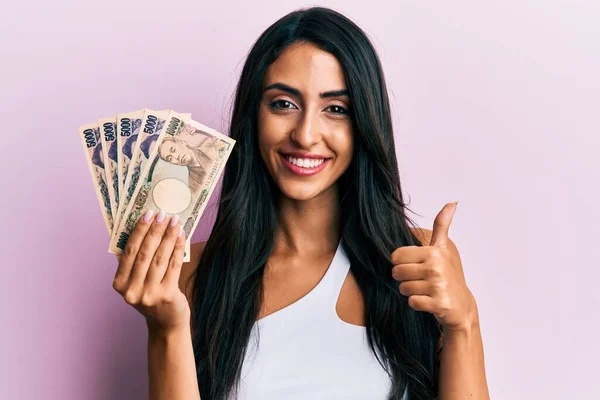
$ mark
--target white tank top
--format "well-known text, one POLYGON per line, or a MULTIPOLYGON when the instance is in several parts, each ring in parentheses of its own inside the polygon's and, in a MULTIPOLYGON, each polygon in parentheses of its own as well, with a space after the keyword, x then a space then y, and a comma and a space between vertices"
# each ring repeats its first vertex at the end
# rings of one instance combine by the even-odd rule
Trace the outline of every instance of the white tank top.
POLYGON ((283 309, 258 320, 252 329, 242 369, 238 397, 231 396, 229 400, 315 400, 356 399, 385 400, 391 388, 392 381, 377 360, 368 345, 365 327, 349 324, 338 317, 336 310, 337 301, 341 288, 350 268, 350 264, 340 242, 325 274, 317 286, 301 299, 283 309))

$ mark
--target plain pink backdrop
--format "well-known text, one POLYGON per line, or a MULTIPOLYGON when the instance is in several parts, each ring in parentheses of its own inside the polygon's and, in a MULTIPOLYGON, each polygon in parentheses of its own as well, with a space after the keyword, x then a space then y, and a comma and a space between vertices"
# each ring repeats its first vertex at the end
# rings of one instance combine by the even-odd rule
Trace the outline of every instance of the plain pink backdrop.
MULTIPOLYGON (((597 204, 600 180, 600 3, 596 1, 333 1, 325 3, 345 13, 366 30, 380 53, 390 90, 402 184, 419 225, 430 228, 437 211, 447 202, 460 200, 450 233, 460 250, 468 283, 480 307, 489 385, 493 399, 556 399, 597 398, 600 263, 600 215, 597 204)), ((117 262, 106 251, 108 240, 76 130, 78 126, 98 118, 144 107, 192 112, 196 120, 226 132, 229 104, 245 55, 256 38, 271 23, 293 9, 310 4, 300 1, 54 1, 3 2, 0 15, 0 109, 3 137, 1 165, 2 276, 0 280, 0 399, 142 399, 147 397, 145 322, 122 300, 110 286, 117 262)), ((215 211, 213 207, 202 221, 195 240, 207 239, 215 211)))

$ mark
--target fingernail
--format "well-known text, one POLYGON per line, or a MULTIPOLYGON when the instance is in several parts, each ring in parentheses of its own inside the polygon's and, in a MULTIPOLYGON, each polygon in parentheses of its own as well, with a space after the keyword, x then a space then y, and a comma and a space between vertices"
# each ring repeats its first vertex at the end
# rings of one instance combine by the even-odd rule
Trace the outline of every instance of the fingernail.
POLYGON ((180 227, 179 234, 178 232, 178 237, 182 237, 184 233, 184 231, 183 227, 180 227))
POLYGON ((159 214, 157 216, 156 221, 157 223, 161 223, 165 220, 166 214, 164 210, 160 210, 159 214))
POLYGON ((172 227, 176 226, 179 220, 179 216, 180 215, 176 214, 171 218, 170 224, 172 227))
POLYGON ((151 220, 154 213, 152 209, 148 209, 144 215, 143 219, 145 223, 146 222, 149 222, 151 220))
POLYGON ((458 205, 459 201, 455 201, 454 203, 456 208, 458 205))

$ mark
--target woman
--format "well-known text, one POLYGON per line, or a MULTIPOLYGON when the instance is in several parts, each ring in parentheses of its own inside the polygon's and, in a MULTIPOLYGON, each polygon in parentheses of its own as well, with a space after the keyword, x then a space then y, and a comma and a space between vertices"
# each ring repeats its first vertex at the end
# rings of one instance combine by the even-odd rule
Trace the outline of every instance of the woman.
POLYGON ((115 277, 114 288, 146 317, 149 330, 150 394, 153 399, 223 399, 488 399, 476 302, 465 283, 458 252, 447 234, 456 205, 449 202, 436 218, 432 231, 410 228, 400 186, 388 99, 378 57, 364 33, 344 16, 325 8, 313 8, 288 14, 265 31, 250 51, 238 85, 229 135, 237 141, 225 169, 221 199, 215 226, 208 242, 193 245, 191 262, 182 265, 183 239, 176 216, 168 223, 164 213, 145 215, 130 238, 115 277))

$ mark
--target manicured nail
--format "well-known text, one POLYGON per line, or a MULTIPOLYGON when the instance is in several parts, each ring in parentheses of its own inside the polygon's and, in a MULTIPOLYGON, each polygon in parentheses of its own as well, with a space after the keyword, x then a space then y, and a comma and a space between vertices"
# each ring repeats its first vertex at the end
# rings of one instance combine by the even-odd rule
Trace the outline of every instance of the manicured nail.
POLYGON ((179 216, 180 215, 176 214, 173 216, 172 217, 170 221, 170 225, 173 227, 176 226, 179 220, 179 216))
POLYGON ((160 210, 159 214, 157 215, 156 220, 157 223, 161 223, 165 220, 166 214, 164 210, 160 210))
POLYGON ((183 227, 180 227, 179 234, 178 232, 178 237, 182 237, 184 233, 184 231, 183 227))
POLYGON ((144 215, 143 219, 145 223, 150 222, 154 213, 152 209, 148 209, 144 215))

